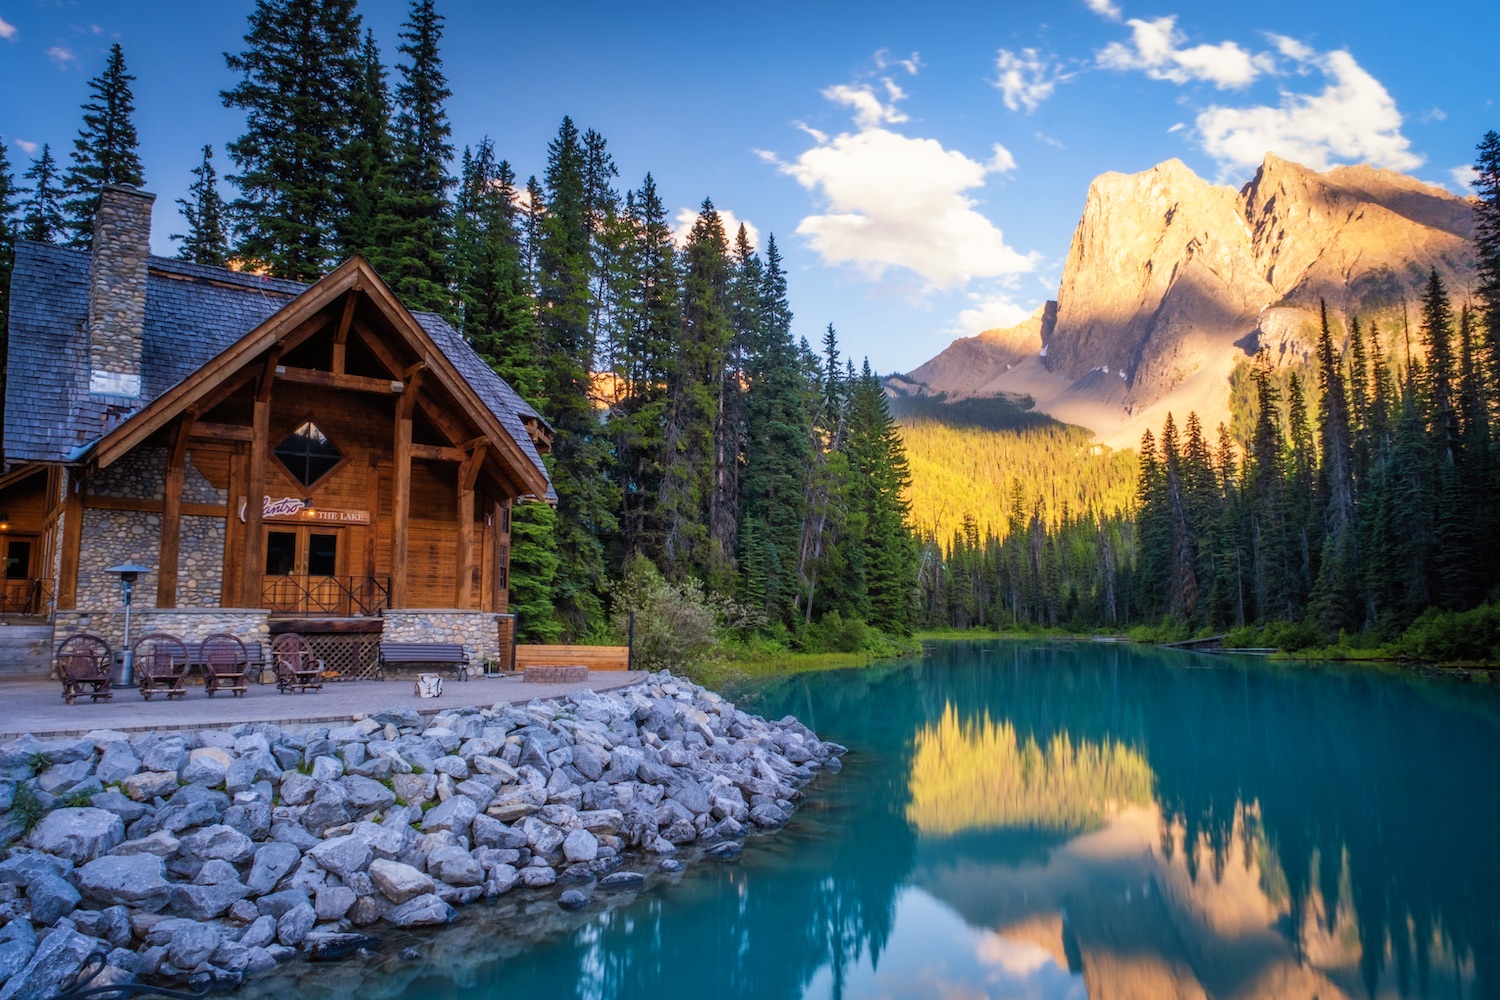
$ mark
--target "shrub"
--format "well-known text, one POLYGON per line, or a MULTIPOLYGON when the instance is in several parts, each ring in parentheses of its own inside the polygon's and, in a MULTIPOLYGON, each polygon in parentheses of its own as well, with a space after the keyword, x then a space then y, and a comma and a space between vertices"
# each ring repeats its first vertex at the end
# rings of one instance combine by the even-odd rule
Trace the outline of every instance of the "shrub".
POLYGON ((630 616, 634 614, 634 649, 637 663, 649 671, 665 668, 690 674, 715 652, 720 640, 718 619, 698 580, 691 580, 679 585, 667 581, 650 561, 642 557, 633 557, 627 565, 623 579, 615 585, 612 620, 615 628, 622 633, 628 631, 630 616))

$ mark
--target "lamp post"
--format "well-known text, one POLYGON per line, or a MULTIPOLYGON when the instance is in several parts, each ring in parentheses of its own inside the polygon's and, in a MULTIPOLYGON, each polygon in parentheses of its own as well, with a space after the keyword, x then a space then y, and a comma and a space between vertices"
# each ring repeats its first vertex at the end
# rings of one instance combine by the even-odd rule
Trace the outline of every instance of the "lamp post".
POLYGON ((131 563, 127 563, 107 568, 106 572, 118 574, 122 584, 125 616, 124 625, 124 647, 122 651, 120 676, 117 683, 123 687, 133 687, 133 657, 130 643, 131 609, 134 584, 140 573, 150 572, 150 568, 131 563))

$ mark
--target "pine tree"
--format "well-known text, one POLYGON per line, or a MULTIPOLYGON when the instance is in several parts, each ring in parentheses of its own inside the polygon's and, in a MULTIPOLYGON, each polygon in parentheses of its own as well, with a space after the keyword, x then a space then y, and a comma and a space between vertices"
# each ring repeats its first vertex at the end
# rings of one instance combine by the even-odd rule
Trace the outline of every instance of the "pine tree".
POLYGON ((56 242, 66 228, 60 200, 61 196, 57 174, 57 164, 51 154, 49 145, 44 143, 40 154, 23 175, 23 180, 32 183, 23 189, 28 195, 20 201, 21 221, 20 238, 38 242, 56 242))
POLYGON ((1487 352, 1493 368, 1489 373, 1490 394, 1500 400, 1500 135, 1492 130, 1485 133, 1477 147, 1478 156, 1475 166, 1474 193, 1474 244, 1479 282, 1476 294, 1480 304, 1480 321, 1486 335, 1487 352))
POLYGON ((554 445, 548 464, 559 500, 557 541, 560 564, 553 597, 567 637, 578 638, 604 621, 603 596, 606 590, 603 547, 617 527, 618 491, 610 475, 609 442, 601 430, 592 402, 591 379, 594 359, 589 324, 591 311, 590 220, 586 202, 584 149, 574 123, 566 116, 548 150, 545 206, 533 202, 532 211, 537 217, 536 255, 542 407, 554 428, 554 445))
POLYGON ((917 552, 916 540, 907 522, 909 511, 904 495, 911 479, 900 435, 891 417, 883 388, 866 359, 851 396, 851 432, 847 446, 852 490, 862 508, 865 596, 860 608, 863 617, 881 629, 899 635, 910 634, 917 552))
POLYGON ((1360 623, 1358 528, 1350 418, 1341 360, 1335 356, 1325 303, 1321 305, 1321 327, 1317 350, 1321 399, 1319 422, 1321 461, 1318 471, 1317 498, 1321 511, 1324 540, 1314 598, 1314 616, 1326 635, 1333 636, 1340 630, 1356 628, 1360 623))
POLYGON ((443 18, 435 10, 433 0, 413 0, 408 19, 402 26, 399 50, 409 60, 398 65, 400 80, 396 88, 397 115, 395 120, 392 181, 376 223, 377 243, 369 248, 371 261, 408 307, 452 314, 454 305, 448 290, 448 258, 451 235, 448 194, 454 180, 447 173, 452 154, 451 130, 444 104, 450 95, 439 52, 443 18))
POLYGON ((392 201, 394 181, 394 142, 390 130, 390 99, 385 70, 372 32, 367 30, 357 61, 357 79, 349 94, 349 137, 341 157, 343 168, 338 187, 339 203, 338 219, 340 253, 360 253, 377 266, 385 244, 397 228, 392 201))
POLYGON ((130 83, 136 78, 126 71, 121 44, 115 43, 111 48, 105 70, 87 84, 93 94, 82 106, 83 126, 74 142, 72 165, 62 182, 69 196, 64 208, 71 235, 70 244, 85 249, 90 245, 100 189, 112 183, 141 187, 144 183, 142 166, 137 152, 138 140, 133 118, 135 109, 130 83))
POLYGON ((177 258, 214 267, 225 267, 228 260, 228 246, 225 228, 225 205, 217 187, 217 176, 212 163, 212 145, 203 145, 201 163, 191 171, 195 179, 188 189, 190 197, 176 199, 180 212, 187 224, 187 233, 181 234, 173 233, 170 238, 182 242, 177 258))
POLYGON ((668 575, 705 577, 714 589, 724 589, 731 571, 733 551, 726 551, 715 521, 716 482, 720 452, 723 371, 732 333, 728 308, 729 263, 727 242, 720 217, 710 201, 705 198, 683 253, 682 334, 669 386, 666 414, 664 472, 661 500, 664 536, 663 551, 668 575))
POLYGON ((231 208, 236 234, 235 255, 248 264, 267 268, 274 275, 302 281, 314 281, 342 253, 335 236, 341 231, 344 160, 351 134, 350 95, 358 91, 360 77, 360 20, 353 0, 257 0, 244 40, 247 47, 240 54, 226 54, 227 68, 243 77, 235 86, 220 93, 225 106, 246 112, 246 131, 227 148, 240 173, 229 178, 241 191, 231 208))

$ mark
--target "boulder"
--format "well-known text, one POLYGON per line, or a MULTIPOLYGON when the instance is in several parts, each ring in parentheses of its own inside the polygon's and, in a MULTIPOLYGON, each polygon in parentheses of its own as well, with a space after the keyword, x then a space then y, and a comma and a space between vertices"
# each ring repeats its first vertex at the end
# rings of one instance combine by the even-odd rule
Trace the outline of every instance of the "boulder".
POLYGON ((43 817, 33 830, 28 840, 29 845, 37 850, 62 857, 77 864, 87 862, 105 853, 125 839, 124 824, 120 817, 108 811, 91 807, 57 809, 43 817))
POLYGON ((173 771, 144 771, 133 774, 120 781, 124 794, 134 801, 143 802, 172 794, 179 788, 178 772, 173 771))
POLYGON ((562 845, 564 856, 572 863, 593 861, 598 855, 598 842, 595 836, 587 830, 577 829, 568 834, 562 845))
POLYGON ((248 948, 263 947, 275 940, 277 917, 269 914, 265 914, 258 917, 242 934, 239 943, 248 948))
POLYGON ((354 834, 350 834, 325 841, 307 853, 324 869, 346 879, 350 874, 363 871, 370 866, 373 856, 372 848, 364 837, 354 834))
POLYGON ((317 914, 312 906, 304 902, 286 911, 277 921, 276 938, 281 945, 288 947, 294 947, 301 943, 317 922, 317 914))
POLYGON ((92 775, 93 767, 88 760, 80 760, 67 763, 53 764, 37 776, 36 783, 39 789, 50 794, 63 795, 92 775))
POLYGON ((319 922, 335 921, 342 919, 353 906, 357 897, 354 890, 346 886, 325 886, 317 891, 315 895, 314 909, 319 922))
POLYGON ((369 865, 369 876, 376 887, 385 898, 396 904, 403 904, 433 892, 434 884, 432 877, 412 866, 400 862, 377 859, 369 865))
POLYGON ((189 856, 201 860, 218 859, 236 863, 248 860, 255 854, 255 847, 249 836, 227 825, 218 824, 199 829, 181 840, 181 850, 189 856))
POLYGON ((219 786, 224 783, 227 770, 234 760, 233 756, 223 748, 209 746, 192 750, 188 755, 188 760, 182 772, 182 779, 190 783, 199 782, 211 787, 219 786))
POLYGON ((245 883, 255 895, 262 895, 271 892, 285 875, 296 867, 301 858, 301 851, 292 844, 273 841, 262 845, 256 850, 251 871, 245 883))
POLYGON ((373 713, 370 717, 371 721, 382 726, 393 725, 399 729, 408 728, 419 728, 424 724, 421 716, 413 706, 403 705, 386 709, 373 713))
POLYGON ((0 927, 0 985, 7 983, 12 977, 29 963, 37 947, 36 933, 31 922, 25 919, 13 919, 3 927, 0 927))
POLYGON ((115 855, 102 857, 85 864, 76 871, 75 878, 83 897, 106 906, 123 905, 153 913, 165 905, 170 886, 165 877, 165 864, 162 858, 148 853, 121 856, 115 855))
POLYGON ((562 909, 573 911, 582 909, 590 903, 591 897, 586 893, 577 889, 569 889, 562 892, 557 903, 562 909))
POLYGON ((98 946, 98 942, 64 925, 56 929, 38 944, 25 966, 11 977, 0 991, 0 1000, 33 1000, 37 998, 56 996, 73 986, 85 962, 98 946))
POLYGON ((168 961, 179 969, 190 970, 212 957, 224 941, 218 928, 211 924, 192 922, 174 930, 166 944, 168 961))
POLYGON ((319 932, 308 935, 302 944, 309 960, 315 962, 338 960, 361 951, 373 951, 380 947, 380 939, 369 935, 352 933, 319 932))
POLYGON ((0 862, 0 883, 8 883, 25 887, 35 878, 45 875, 51 875, 65 878, 72 873, 74 866, 67 860, 44 853, 29 851, 19 851, 3 862, 0 862))
POLYGON ((428 811, 421 824, 421 829, 424 833, 442 830, 452 831, 456 835, 467 836, 474 818, 478 815, 479 809, 473 800, 463 796, 456 796, 428 811))
POLYGON ((208 921, 220 916, 234 904, 251 895, 251 890, 236 878, 209 884, 173 884, 169 893, 169 906, 174 913, 195 921, 208 921))
POLYGON ((346 775, 341 780, 351 805, 358 811, 383 810, 394 804, 396 797, 394 792, 379 782, 366 777, 355 775, 346 775))
POLYGON ((52 873, 44 873, 32 879, 27 887, 27 896, 31 904, 32 921, 40 925, 51 925, 74 911, 81 901, 81 895, 70 882, 52 873))
POLYGON ((386 914, 386 920, 395 926, 400 928, 441 925, 450 922, 456 914, 454 908, 434 894, 428 893, 411 899, 395 907, 386 914))

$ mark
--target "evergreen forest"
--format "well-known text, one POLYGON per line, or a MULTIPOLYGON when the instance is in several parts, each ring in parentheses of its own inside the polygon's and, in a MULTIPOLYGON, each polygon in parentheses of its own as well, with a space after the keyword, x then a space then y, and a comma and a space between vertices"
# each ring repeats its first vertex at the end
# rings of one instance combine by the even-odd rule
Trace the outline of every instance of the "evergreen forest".
MULTIPOLYGON (((226 53, 222 104, 243 114, 243 132, 219 150, 203 144, 174 237, 184 259, 311 282, 350 254, 363 254, 409 307, 443 315, 553 426, 550 470, 557 501, 521 504, 513 519, 511 606, 528 641, 615 639, 647 592, 699 609, 722 628, 776 648, 871 648, 920 628, 1058 627, 1113 630, 1144 626, 1182 634, 1258 628, 1269 645, 1313 645, 1355 635, 1389 639, 1458 614, 1500 648, 1500 613, 1487 610, 1500 582, 1500 440, 1500 135, 1479 142, 1475 186, 1477 285, 1462 302, 1433 273, 1420 302, 1420 336, 1411 348, 1363 317, 1324 314, 1310 372, 1279 369, 1263 354, 1248 368, 1235 428, 1206 428, 1190 413, 1145 436, 1138 456, 1094 446, 1086 433, 1030 412, 1023 400, 891 399, 869 363, 847 356, 831 322, 815 345, 793 335, 787 273, 773 234, 758 248, 704 197, 687 238, 675 236, 653 174, 623 181, 604 136, 565 117, 545 150, 501 151, 487 137, 456 149, 446 109, 442 17, 432 0, 412 0, 389 63, 353 0, 257 0, 238 52, 226 53), (514 166, 528 152, 541 168, 532 174, 514 166)), ((87 248, 99 187, 116 182, 143 186, 129 69, 118 43, 89 87, 69 153, 46 143, 23 169, 0 142, 0 335, 3 339, 14 241, 33 240, 87 248)))

